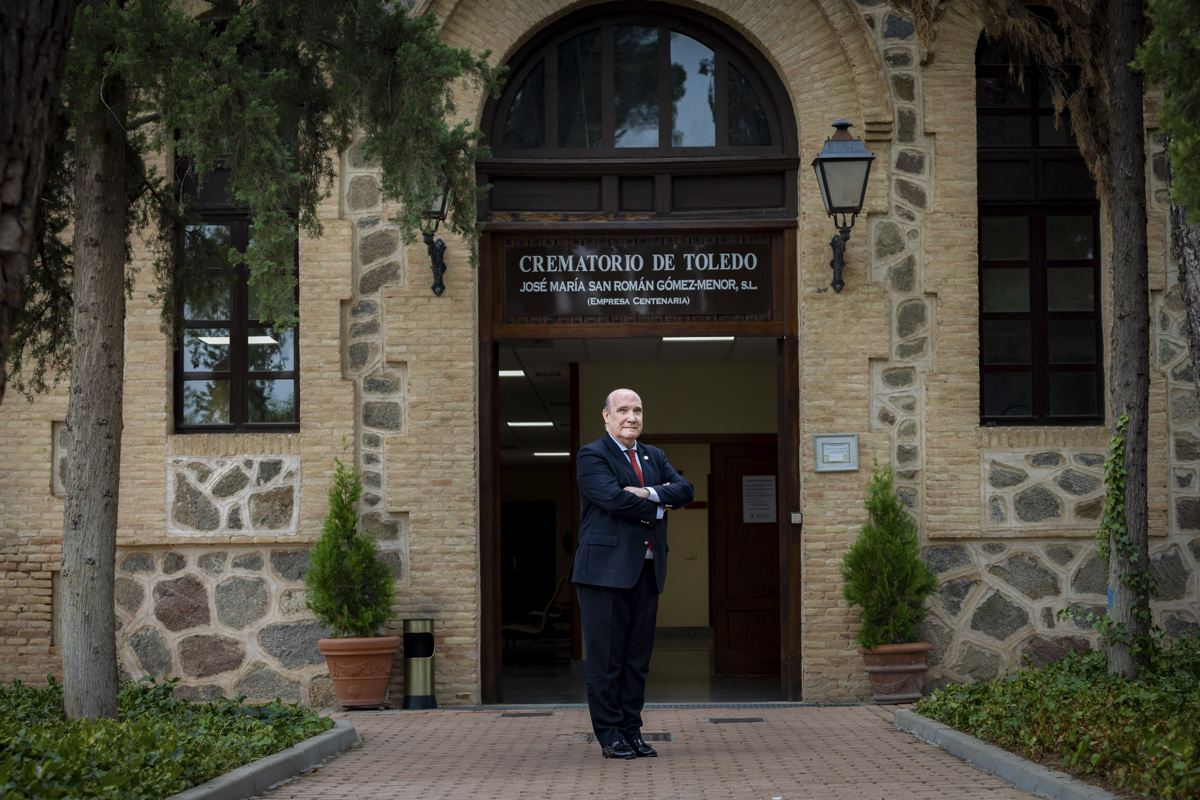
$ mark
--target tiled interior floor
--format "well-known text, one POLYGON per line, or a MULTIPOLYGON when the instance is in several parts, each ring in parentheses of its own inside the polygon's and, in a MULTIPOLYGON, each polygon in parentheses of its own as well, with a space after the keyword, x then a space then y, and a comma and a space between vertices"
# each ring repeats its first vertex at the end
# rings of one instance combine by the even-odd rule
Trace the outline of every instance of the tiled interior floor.
MULTIPOLYGON (((780 700, 780 676, 729 677, 713 675, 713 648, 711 636, 695 635, 677 636, 660 632, 656 639, 646 694, 646 703, 697 703, 710 702, 733 703, 772 702, 780 700)), ((571 666, 569 638, 516 642, 507 647, 502 675, 503 704, 574 704, 587 703, 582 663, 571 666)))

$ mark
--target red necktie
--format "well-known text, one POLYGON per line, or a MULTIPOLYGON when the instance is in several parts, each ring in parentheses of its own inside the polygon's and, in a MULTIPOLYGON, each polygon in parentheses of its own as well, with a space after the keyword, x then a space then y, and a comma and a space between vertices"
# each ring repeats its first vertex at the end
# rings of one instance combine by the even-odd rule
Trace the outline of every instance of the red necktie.
POLYGON ((645 486, 643 474, 637 461, 636 449, 628 449, 626 453, 635 472, 639 481, 639 484, 643 487, 645 486))

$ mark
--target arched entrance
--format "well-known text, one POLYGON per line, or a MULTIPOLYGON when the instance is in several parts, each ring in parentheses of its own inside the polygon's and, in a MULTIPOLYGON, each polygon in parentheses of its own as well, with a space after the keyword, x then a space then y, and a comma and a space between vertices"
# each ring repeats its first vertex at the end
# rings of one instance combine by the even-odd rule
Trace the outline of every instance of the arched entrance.
POLYGON ((650 386, 671 373, 656 407, 638 384, 647 406, 647 439, 695 451, 711 499, 683 513, 704 512, 705 539, 671 555, 672 581, 705 553, 705 590, 679 606, 703 609, 704 624, 682 612, 680 628, 711 628, 718 663, 731 673, 780 674, 778 697, 799 698, 799 549, 789 515, 799 507, 798 442, 797 258, 796 241, 798 145, 794 115, 783 85, 757 50, 734 30, 695 11, 657 3, 617 3, 591 7, 565 18, 535 36, 510 60, 510 80, 503 96, 486 107, 483 125, 494 156, 478 165, 479 181, 493 185, 480 215, 488 223, 480 246, 481 486, 482 692, 485 703, 502 701, 503 623, 513 623, 521 605, 544 613, 538 595, 552 603, 574 540, 578 509, 573 483, 564 489, 557 512, 535 491, 511 492, 517 465, 541 440, 570 482, 577 446, 596 437, 602 381, 638 378, 650 386), (514 525, 550 542, 550 553, 537 556, 517 546, 514 525), (526 371, 520 389, 502 388, 500 369, 526 371), (754 406, 753 420, 728 421, 729 410, 754 406), (562 358, 538 359, 538 350, 562 353, 562 358), (738 372, 764 374, 765 385, 738 372))

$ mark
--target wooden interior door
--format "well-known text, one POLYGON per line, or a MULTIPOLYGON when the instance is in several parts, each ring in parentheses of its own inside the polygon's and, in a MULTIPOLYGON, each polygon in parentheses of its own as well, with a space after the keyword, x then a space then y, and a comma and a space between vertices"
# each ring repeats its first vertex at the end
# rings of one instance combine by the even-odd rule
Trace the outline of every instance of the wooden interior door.
POLYGON ((780 675, 780 555, 778 511, 777 449, 775 443, 750 443, 746 444, 713 444, 711 451, 712 475, 710 553, 715 665, 716 675, 780 675))

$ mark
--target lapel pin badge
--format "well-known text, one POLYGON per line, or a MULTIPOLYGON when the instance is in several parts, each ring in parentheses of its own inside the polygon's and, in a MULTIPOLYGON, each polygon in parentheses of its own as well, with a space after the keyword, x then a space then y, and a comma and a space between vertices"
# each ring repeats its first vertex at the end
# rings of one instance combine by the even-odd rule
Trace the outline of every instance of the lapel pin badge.
POLYGON ((644 460, 648 461, 648 456, 644 454, 643 459, 644 460))

